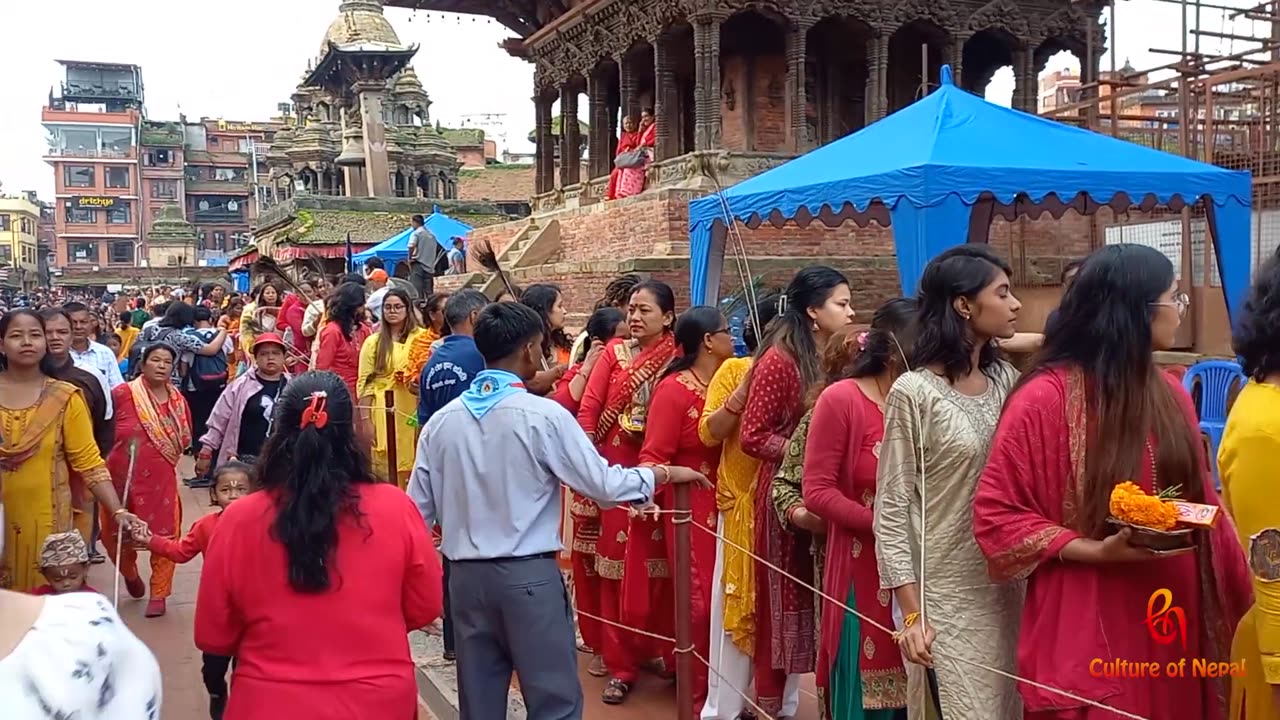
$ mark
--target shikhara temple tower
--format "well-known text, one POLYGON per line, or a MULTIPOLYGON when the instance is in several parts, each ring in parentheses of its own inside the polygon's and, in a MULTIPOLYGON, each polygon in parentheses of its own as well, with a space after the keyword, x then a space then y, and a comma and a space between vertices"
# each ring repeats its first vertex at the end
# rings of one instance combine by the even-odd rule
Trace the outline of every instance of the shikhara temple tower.
POLYGON ((456 197, 458 160, 447 140, 430 123, 428 94, 410 64, 418 46, 403 44, 383 11, 383 0, 343 0, 322 42, 319 57, 308 68, 291 97, 296 115, 294 125, 278 133, 267 157, 278 194, 288 198, 299 188, 307 194, 358 197, 395 197, 449 199, 456 197))

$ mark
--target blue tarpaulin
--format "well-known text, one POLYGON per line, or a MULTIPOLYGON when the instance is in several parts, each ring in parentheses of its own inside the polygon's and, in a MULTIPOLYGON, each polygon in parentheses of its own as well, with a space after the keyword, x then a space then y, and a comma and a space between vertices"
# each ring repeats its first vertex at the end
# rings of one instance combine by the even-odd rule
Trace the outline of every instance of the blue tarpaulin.
POLYGON ((985 242, 991 214, 1007 215, 1041 203, 1091 211, 1101 204, 1191 204, 1203 199, 1229 312, 1234 317, 1242 305, 1250 280, 1251 178, 1249 172, 1231 171, 997 105, 955 87, 949 67, 942 67, 940 88, 925 98, 857 132, 716 194, 691 201, 689 210, 692 298, 714 305, 723 265, 727 216, 745 223, 796 221, 804 226, 815 217, 832 226, 853 218, 886 216, 893 230, 902 290, 909 296, 928 261, 950 247, 969 241, 985 242))
MULTIPOLYGON (((373 257, 380 257, 389 267, 408 258, 408 243, 413 228, 408 228, 373 247, 354 255, 352 259, 355 265, 360 266, 373 257)), ((424 225, 434 236, 438 244, 447 251, 452 249, 452 240, 456 237, 465 237, 472 231, 472 227, 448 216, 435 207, 433 213, 425 218, 424 225)))

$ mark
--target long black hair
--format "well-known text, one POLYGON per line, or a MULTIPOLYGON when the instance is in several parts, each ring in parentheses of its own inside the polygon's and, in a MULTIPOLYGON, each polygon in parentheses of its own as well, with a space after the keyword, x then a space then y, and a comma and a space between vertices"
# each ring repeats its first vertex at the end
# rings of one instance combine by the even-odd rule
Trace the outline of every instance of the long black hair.
POLYGON ((760 339, 766 334, 770 324, 778 315, 781 293, 774 292, 758 298, 754 319, 749 314, 743 326, 743 341, 749 353, 755 353, 759 346, 760 339))
POLYGON ((605 306, 596 310, 588 320, 586 326, 587 342, 583 343, 577 357, 571 359, 571 363, 579 363, 584 360, 592 342, 598 340, 606 343, 615 337, 618 325, 625 321, 625 314, 619 309, 613 306, 605 306))
MULTIPOLYGON (((966 244, 951 248, 936 257, 927 264, 920 279, 918 291, 919 332, 915 345, 914 364, 919 367, 935 364, 940 365, 947 380, 953 383, 972 370, 972 351, 975 343, 966 321, 954 307, 955 299, 962 297, 972 300, 1002 273, 1011 276, 1013 271, 1006 262, 984 245, 966 244)), ((988 342, 979 352, 978 369, 985 374, 998 359, 998 350, 994 343, 988 342)))
POLYGON ((180 330, 193 327, 195 323, 195 308, 181 301, 170 304, 163 317, 157 324, 161 327, 176 329, 180 330))
POLYGON ((371 380, 377 376, 386 374, 390 371, 391 359, 394 344, 406 342, 409 334, 418 327, 417 318, 413 310, 413 302, 408 292, 399 288, 392 288, 385 293, 383 302, 385 307, 385 299, 393 297, 399 299, 405 308, 405 320, 398 333, 394 333, 390 325, 384 319, 379 323, 379 327, 374 366, 371 370, 367 379, 371 380))
POLYGON ((703 339, 709 334, 720 330, 725 321, 721 312, 716 308, 709 306, 693 306, 680 315, 675 324, 674 337, 677 346, 680 351, 669 363, 662 373, 662 377, 691 368, 697 359, 702 347, 703 339))
POLYGON ((551 328, 550 315, 556 303, 562 297, 562 292, 559 286, 546 283, 536 283, 525 288, 520 297, 520 302, 536 311, 542 319, 544 327, 544 356, 550 356, 552 348, 568 351, 572 348, 572 341, 566 333, 563 328, 551 328))
MULTIPOLYGON (((10 311, 0 316, 0 342, 6 335, 13 321, 19 317, 28 317, 34 319, 39 325, 43 333, 45 329, 45 320, 40 311, 28 308, 19 308, 10 311)), ((41 358, 38 365, 41 372, 48 377, 56 377, 56 371, 46 348, 45 353, 41 358)), ((8 362, 3 352, 0 350, 0 371, 8 369, 8 362)), ((70 322, 69 316, 63 309, 58 309, 58 313, 66 318, 70 322)))
POLYGON ((350 341, 356 329, 364 319, 359 313, 360 309, 365 306, 366 301, 364 288, 354 283, 342 283, 330 296, 327 303, 326 312, 329 321, 337 322, 345 338, 350 341))
POLYGON ((331 571, 338 541, 338 526, 344 514, 362 520, 355 485, 376 483, 368 455, 354 430, 354 402, 344 382, 334 373, 313 371, 302 374, 288 383, 276 403, 273 430, 259 456, 256 476, 262 489, 279 493, 271 537, 285 546, 288 562, 289 586, 299 593, 320 593, 329 589, 335 578, 331 571), (303 415, 319 393, 324 393, 324 409, 327 419, 322 428, 318 422, 302 423, 303 415))
POLYGON ((1270 375, 1280 372, 1280 248, 1276 253, 1259 268, 1244 305, 1242 315, 1233 333, 1233 348, 1241 360, 1244 374, 1260 382, 1270 375))
POLYGON ((1085 261, 1045 330, 1045 340, 1031 373, 1024 375, 1014 392, 1031 377, 1049 368, 1073 368, 1083 372, 1086 394, 1088 447, 1082 481, 1078 531, 1100 539, 1105 534, 1110 492, 1122 479, 1137 477, 1143 470, 1142 461, 1149 436, 1155 435, 1156 475, 1164 489, 1180 484, 1187 500, 1203 503, 1204 495, 1198 444, 1175 392, 1155 363, 1152 352, 1152 319, 1162 309, 1154 304, 1172 285, 1176 276, 1172 263, 1159 251, 1142 245, 1116 244, 1098 250, 1085 261))
POLYGON ((839 286, 849 284, 846 276, 835 269, 825 266, 810 266, 799 271, 787 286, 780 301, 781 307, 776 318, 766 330, 756 351, 758 357, 775 347, 791 358, 798 368, 804 392, 808 393, 822 378, 820 354, 812 327, 814 323, 807 311, 823 306, 839 286))
POLYGON ((878 376, 890 370, 905 371, 914 366, 911 359, 917 334, 918 304, 914 298, 897 297, 885 302, 875 311, 871 324, 860 344, 860 348, 848 369, 846 377, 857 378, 878 376))

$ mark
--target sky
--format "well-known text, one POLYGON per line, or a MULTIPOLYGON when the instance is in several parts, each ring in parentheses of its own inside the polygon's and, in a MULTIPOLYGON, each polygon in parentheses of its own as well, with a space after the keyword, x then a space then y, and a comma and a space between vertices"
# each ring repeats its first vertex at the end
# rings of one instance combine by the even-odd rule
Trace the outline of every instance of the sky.
MULTIPOLYGON (((0 96, 0 182, 5 193, 34 189, 47 199, 53 196, 53 174, 41 158, 47 145, 39 111, 63 75, 56 58, 141 64, 149 118, 174 120, 179 115, 249 121, 275 116, 277 103, 288 101, 309 60, 317 56, 326 29, 336 15, 338 0, 219 0, 209 3, 190 3, 186 0, 1 0, 0 25, 6 29, 0 47, 0 73, 5 79, 0 96)), ((432 100, 432 120, 455 126, 463 114, 506 113, 507 150, 532 152, 525 136, 533 126, 532 65, 507 55, 497 44, 514 33, 484 17, 387 9, 387 15, 403 41, 421 46, 413 64, 432 100)), ((1150 48, 1180 48, 1180 6, 1158 0, 1126 0, 1117 6, 1117 65, 1129 61, 1139 70, 1169 63, 1174 57, 1150 52, 1150 48)), ((1264 34, 1261 24, 1244 21, 1229 23, 1221 11, 1203 10, 1201 28, 1218 32, 1264 34)), ((1008 105, 1013 86, 1011 70, 999 71, 987 91, 988 99, 1008 105)), ((1060 54, 1050 61, 1047 71, 1079 66, 1070 55, 1060 54)), ((1206 41, 1201 50, 1232 52, 1244 49, 1242 42, 1212 46, 1206 41)), ((1217 0, 1221 5, 1254 5, 1253 0, 1217 0)), ((1102 69, 1109 69, 1109 56, 1103 56, 1102 69)))

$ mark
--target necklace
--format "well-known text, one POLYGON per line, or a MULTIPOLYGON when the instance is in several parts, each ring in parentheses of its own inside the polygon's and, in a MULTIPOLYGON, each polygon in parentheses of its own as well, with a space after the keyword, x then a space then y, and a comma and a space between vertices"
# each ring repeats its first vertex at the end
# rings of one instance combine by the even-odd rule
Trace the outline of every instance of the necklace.
POLYGON ((688 372, 689 372, 690 376, 696 381, 705 389, 709 385, 709 381, 704 381, 697 373, 694 369, 690 368, 688 372))

